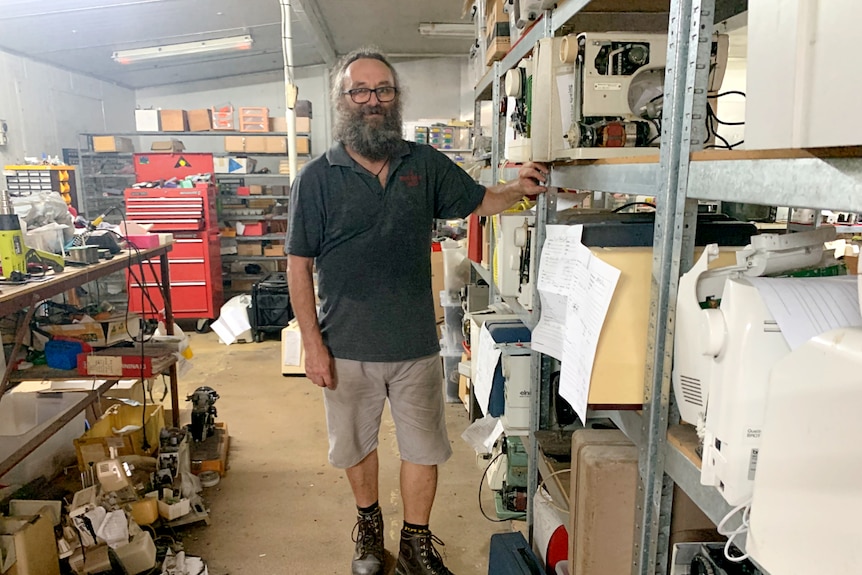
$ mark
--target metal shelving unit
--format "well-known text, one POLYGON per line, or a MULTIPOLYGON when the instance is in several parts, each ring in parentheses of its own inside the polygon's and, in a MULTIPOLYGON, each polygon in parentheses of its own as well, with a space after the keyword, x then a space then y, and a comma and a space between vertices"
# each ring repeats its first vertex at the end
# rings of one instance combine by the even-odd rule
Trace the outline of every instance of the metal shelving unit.
MULTIPOLYGON (((757 189, 757 203, 862 212, 862 158, 823 158, 800 152, 792 155, 742 152, 698 152, 704 145, 703 125, 710 40, 714 24, 747 10, 746 0, 671 0, 668 24, 668 71, 665 78, 664 118, 660 152, 657 156, 584 162, 552 168, 550 182, 551 190, 539 199, 536 218, 537 250, 541 249, 545 224, 554 219, 555 188, 589 189, 598 192, 656 196, 658 205, 654 237, 653 289, 651 300, 647 371, 643 411, 590 411, 593 417, 611 419, 639 448, 639 480, 636 532, 631 572, 636 575, 666 573, 669 560, 669 533, 673 484, 677 484, 716 524, 731 510, 716 489, 700 485, 699 461, 691 448, 697 439, 686 435, 690 428, 672 427, 669 435, 673 323, 679 275, 692 264, 697 200, 751 201, 751 190, 757 189)), ((540 38, 554 35, 589 4, 589 0, 570 0, 549 11, 522 36, 500 63, 496 61, 474 88, 477 127, 481 100, 492 100, 494 111, 499 109, 502 76, 528 54, 540 38)), ((536 433, 549 422, 549 359, 534 352, 531 389, 533 400, 529 455, 531 472, 527 495, 531 498, 537 487, 536 472, 545 465, 537 459, 536 433)), ((496 182, 501 153, 503 128, 498 113, 492 119, 492 174, 496 182)), ((541 312, 539 302, 535 300, 532 313, 512 304, 529 326, 541 312)), ((737 517, 728 526, 734 528, 737 517)))

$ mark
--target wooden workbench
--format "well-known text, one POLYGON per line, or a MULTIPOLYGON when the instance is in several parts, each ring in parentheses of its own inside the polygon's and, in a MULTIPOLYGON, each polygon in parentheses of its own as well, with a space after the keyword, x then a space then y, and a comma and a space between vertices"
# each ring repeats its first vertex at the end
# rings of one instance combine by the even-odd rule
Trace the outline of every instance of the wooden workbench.
MULTIPOLYGON (((8 386, 10 376, 14 369, 15 360, 34 311, 39 302, 105 276, 125 269, 142 261, 158 259, 162 278, 161 288, 165 307, 165 326, 168 334, 173 334, 173 319, 167 254, 172 248, 171 244, 138 251, 122 251, 109 260, 81 267, 67 266, 63 272, 47 276, 44 280, 17 285, 0 285, 0 318, 26 309, 25 317, 19 326, 10 360, 0 382, 0 402, 8 386)), ((86 396, 53 421, 48 427, 6 459, 0 463, 0 475, 4 474, 96 400, 106 390, 117 382, 109 380, 95 390, 88 392, 86 396)), ((177 369, 176 362, 172 362, 169 369, 173 425, 179 427, 179 406, 177 369)), ((69 370, 68 379, 82 379, 75 370, 69 370)))

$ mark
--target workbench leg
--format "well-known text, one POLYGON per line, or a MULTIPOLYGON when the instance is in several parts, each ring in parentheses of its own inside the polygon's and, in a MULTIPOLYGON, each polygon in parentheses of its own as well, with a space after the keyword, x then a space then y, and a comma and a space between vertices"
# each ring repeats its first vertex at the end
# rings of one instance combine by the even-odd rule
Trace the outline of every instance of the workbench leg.
MULTIPOLYGON (((165 327, 167 335, 174 335, 174 324, 172 304, 170 288, 169 263, 167 254, 160 255, 161 285, 162 293, 165 310, 165 327)), ((170 366, 170 379, 171 395, 172 417, 174 427, 179 427, 179 407, 178 384, 178 375, 176 363, 170 366)))
MULTIPOLYGON (((16 365, 16 357, 22 346, 23 340, 36 309, 36 305, 39 301, 37 293, 32 298, 29 306, 23 321, 18 327, 15 337, 14 345, 1 380, 0 381, 0 398, 5 393, 8 388, 8 381, 10 376, 16 365)), ((0 349, 1 354, 3 349, 0 349)))

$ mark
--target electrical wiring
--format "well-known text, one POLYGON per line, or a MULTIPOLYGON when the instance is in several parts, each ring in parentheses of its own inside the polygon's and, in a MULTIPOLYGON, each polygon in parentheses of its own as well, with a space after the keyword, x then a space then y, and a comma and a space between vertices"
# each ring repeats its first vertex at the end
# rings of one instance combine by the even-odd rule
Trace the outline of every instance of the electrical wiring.
POLYGON ((732 144, 725 138, 718 134, 716 125, 738 126, 746 124, 743 122, 727 122, 719 119, 715 113, 709 100, 731 95, 737 95, 746 96, 745 92, 734 90, 723 92, 708 95, 705 121, 707 133, 707 139, 712 136, 721 141, 724 145, 712 144, 704 147, 704 149, 718 148, 729 149, 734 149, 744 143, 744 139, 732 144))
POLYGON ((490 460, 483 473, 478 490, 478 502, 480 511, 486 519, 492 522, 504 522, 509 520, 507 519, 496 519, 488 516, 483 507, 481 498, 483 487, 485 483, 488 472, 490 468, 504 453, 500 452, 495 457, 490 460))
MULTIPOLYGON (((567 473, 571 473, 571 468, 566 468, 564 469, 560 469, 547 475, 547 476, 542 478, 538 485, 538 490, 541 490, 547 481, 556 476, 560 474, 567 473)), ((558 506, 548 497, 546 501, 550 506, 564 514, 568 514, 570 510, 564 509, 558 506)))
POLYGON ((729 538, 725 544, 724 549, 725 557, 730 561, 737 563, 744 561, 749 557, 748 553, 738 556, 734 556, 730 554, 730 548, 734 540, 737 536, 747 532, 749 527, 749 516, 751 505, 751 500, 750 498, 727 513, 717 526, 718 533, 729 538), (734 530, 728 531, 724 529, 727 521, 742 510, 741 525, 734 530))

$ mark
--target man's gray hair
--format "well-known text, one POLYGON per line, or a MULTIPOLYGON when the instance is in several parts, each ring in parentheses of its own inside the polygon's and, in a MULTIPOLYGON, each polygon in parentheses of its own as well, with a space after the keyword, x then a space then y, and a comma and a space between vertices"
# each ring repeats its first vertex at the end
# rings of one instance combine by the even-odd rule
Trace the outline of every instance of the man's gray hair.
POLYGON ((331 80, 331 100, 333 107, 337 107, 337 103, 341 97, 344 88, 343 83, 347 68, 355 61, 361 59, 372 59, 380 61, 388 67, 392 74, 395 86, 401 89, 397 72, 392 65, 387 59, 376 47, 371 46, 367 46, 354 50, 341 58, 333 70, 331 80))

